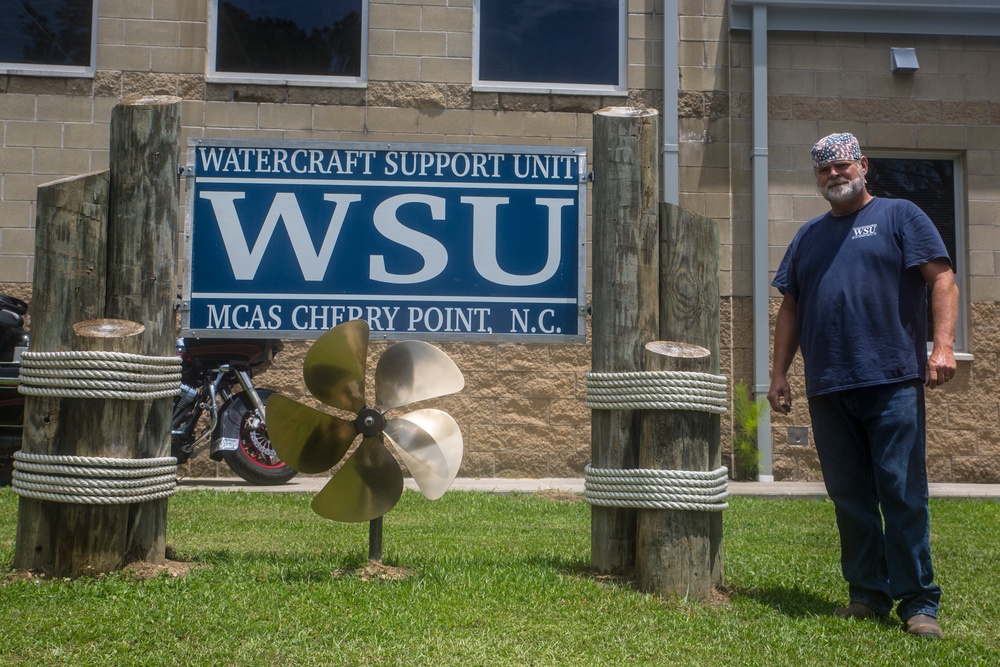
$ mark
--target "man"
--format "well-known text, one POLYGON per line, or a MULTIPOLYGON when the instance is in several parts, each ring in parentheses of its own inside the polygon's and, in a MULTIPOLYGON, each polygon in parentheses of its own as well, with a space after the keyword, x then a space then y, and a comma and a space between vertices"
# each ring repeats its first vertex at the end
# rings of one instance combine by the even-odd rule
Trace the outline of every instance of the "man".
POLYGON ((829 201, 831 212, 810 220, 799 230, 787 250, 772 284, 784 295, 775 326, 773 368, 768 400, 775 413, 789 414, 792 398, 786 374, 797 349, 801 348, 805 367, 806 391, 817 450, 827 491, 834 503, 841 544, 842 573, 849 586, 850 604, 834 611, 845 618, 885 618, 897 600, 896 612, 909 634, 938 638, 943 635, 936 619, 941 590, 933 583, 925 454, 924 386, 933 388, 951 380, 956 370, 953 346, 959 296, 945 245, 928 217, 908 201, 872 197, 864 186, 868 164, 854 135, 839 132, 820 139, 811 151, 818 192, 829 201), (933 350, 927 355, 927 287, 933 319, 933 350))

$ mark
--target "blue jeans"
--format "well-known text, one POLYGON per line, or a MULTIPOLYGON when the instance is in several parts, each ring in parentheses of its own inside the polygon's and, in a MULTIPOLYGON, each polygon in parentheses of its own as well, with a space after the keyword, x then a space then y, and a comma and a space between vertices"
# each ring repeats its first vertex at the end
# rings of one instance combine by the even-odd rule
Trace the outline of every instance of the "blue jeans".
POLYGON ((861 602, 883 615, 891 611, 894 599, 899 601, 896 611, 901 620, 920 613, 936 617, 941 591, 934 583, 929 540, 928 489, 925 456, 926 446, 924 388, 920 381, 914 381, 847 390, 809 398, 809 406, 815 441, 827 491, 834 503, 841 544, 841 565, 852 602, 861 602))

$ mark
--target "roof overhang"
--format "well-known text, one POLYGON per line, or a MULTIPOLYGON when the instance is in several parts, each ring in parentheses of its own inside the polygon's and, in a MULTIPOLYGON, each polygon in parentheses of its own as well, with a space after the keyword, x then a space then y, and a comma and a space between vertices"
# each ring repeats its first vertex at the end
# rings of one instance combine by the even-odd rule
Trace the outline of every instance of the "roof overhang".
POLYGON ((803 31, 856 33, 959 35, 964 36, 1000 36, 1000 0, 730 0, 731 29, 736 30, 751 30, 753 7, 766 8, 767 31, 803 31))

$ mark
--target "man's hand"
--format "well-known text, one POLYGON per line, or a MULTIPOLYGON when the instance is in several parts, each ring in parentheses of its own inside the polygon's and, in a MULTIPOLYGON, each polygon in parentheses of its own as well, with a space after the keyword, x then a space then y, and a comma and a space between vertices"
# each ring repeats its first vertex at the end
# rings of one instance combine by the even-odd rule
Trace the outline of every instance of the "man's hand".
POLYGON ((921 272, 931 291, 929 302, 934 325, 932 350, 926 365, 925 378, 925 385, 931 389, 951 380, 956 371, 956 362, 954 356, 954 338, 957 319, 959 294, 949 262, 945 259, 937 259, 920 266, 921 272))
POLYGON ((946 347, 939 348, 935 347, 928 359, 926 367, 925 378, 925 386, 932 389, 936 387, 944 384, 954 377, 957 367, 953 352, 952 350, 946 347))
POLYGON ((774 343, 773 364, 771 376, 771 382, 767 397, 773 412, 785 415, 790 414, 792 404, 790 387, 786 375, 791 365, 799 343, 797 316, 797 304, 795 299, 792 295, 785 293, 777 315, 774 336, 774 343))
POLYGON ((789 414, 791 410, 791 393, 789 384, 785 375, 772 377, 771 383, 767 398, 771 407, 774 412, 782 414, 789 414))

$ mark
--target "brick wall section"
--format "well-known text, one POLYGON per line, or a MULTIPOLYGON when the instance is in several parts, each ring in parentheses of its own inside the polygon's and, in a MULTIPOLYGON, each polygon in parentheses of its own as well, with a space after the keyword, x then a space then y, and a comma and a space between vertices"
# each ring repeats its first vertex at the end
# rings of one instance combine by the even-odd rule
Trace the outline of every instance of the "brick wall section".
MULTIPOLYGON (((1000 448, 997 341, 997 301, 1000 290, 995 263, 1000 244, 1000 193, 995 169, 1000 151, 1000 89, 988 83, 989 74, 1000 72, 1000 54, 988 39, 865 35, 839 35, 835 38, 809 33, 769 33, 769 202, 770 266, 773 273, 799 225, 829 208, 816 194, 808 148, 820 137, 838 130, 855 133, 865 150, 939 151, 960 157, 966 185, 967 255, 964 259, 967 281, 962 297, 968 305, 969 350, 973 359, 960 361, 957 378, 944 387, 928 392, 928 465, 932 481, 996 482, 1000 477, 997 453, 1000 448), (921 69, 917 75, 892 75, 888 67, 889 46, 915 46, 921 69)), ((747 34, 733 36, 733 128, 744 146, 733 150, 734 201, 745 200, 734 208, 733 275, 737 275, 740 253, 735 246, 750 238, 749 160, 743 160, 750 148, 750 55, 747 34)), ((787 426, 809 424, 800 356, 791 370, 793 396, 798 397, 790 416, 773 416, 774 470, 775 478, 812 479, 820 476, 813 448, 787 444, 787 426)), ((780 298, 772 289, 772 326, 780 298)))
MULTIPOLYGON (((726 0, 681 0, 678 4, 678 56, 680 88, 678 92, 679 138, 679 205, 717 221, 720 238, 720 363, 721 373, 729 379, 730 393, 736 381, 752 379, 752 332, 749 306, 732 297, 735 291, 750 283, 749 274, 743 276, 740 261, 742 247, 737 241, 749 244, 751 238, 739 239, 741 229, 733 226, 733 147, 736 140, 731 115, 729 36, 726 0)), ((732 416, 728 413, 722 416, 722 446, 723 464, 731 468, 732 416)))
MULTIPOLYGON (((524 94, 472 91, 472 0, 371 1, 369 19, 368 86, 361 88, 331 88, 285 85, 218 83, 206 80, 208 3, 179 0, 103 0, 99 5, 97 72, 93 80, 0 75, 0 186, 0 291, 30 299, 36 188, 41 182, 107 167, 108 119, 119 98, 135 94, 170 94, 183 98, 183 141, 190 137, 304 139, 317 140, 579 145, 590 147, 593 112, 605 106, 658 104, 662 67, 653 74, 645 61, 657 54, 662 38, 662 13, 650 1, 629 2, 629 92, 620 96, 524 94)), ((451 344, 441 344, 466 375, 467 387, 462 393, 433 403, 456 417, 465 438, 463 476, 579 476, 590 457, 590 414, 582 404, 583 372, 590 367, 590 345, 451 344)), ((261 385, 302 398, 301 364, 308 343, 289 343, 278 363, 261 378, 261 385)), ((199 475, 229 475, 227 469, 202 457, 192 472, 199 475)), ((373 344, 369 361, 372 369, 381 349, 373 344)))
MULTIPOLYGON (((106 167, 109 113, 120 97, 133 94, 169 94, 183 97, 183 134, 189 137, 578 145, 590 148, 593 112, 604 106, 662 106, 662 1, 628 0, 628 94, 621 96, 522 94, 475 91, 472 87, 472 0, 402 0, 370 2, 368 86, 335 88, 206 82, 208 3, 185 0, 101 0, 99 7, 97 72, 93 79, 0 75, 0 291, 30 297, 36 189, 40 183, 106 167)), ((770 263, 773 271, 797 226, 826 207, 815 194, 807 150, 819 136, 842 128, 856 133, 866 147, 952 151, 962 155, 967 187, 969 332, 974 361, 961 362, 958 380, 932 395, 929 406, 931 472, 934 480, 1000 481, 997 339, 1000 196, 996 165, 1000 163, 1000 51, 987 39, 914 37, 900 41, 877 35, 769 34, 770 194, 770 263), (888 73, 889 44, 917 47, 922 69, 916 77, 898 77, 888 73)), ((718 221, 722 243, 722 369, 734 381, 752 379, 751 282, 752 273, 751 84, 749 34, 728 30, 728 0, 679 0, 680 205, 718 221)), ((466 440, 465 475, 578 475, 590 457, 589 413, 582 408, 582 374, 590 365, 589 346, 443 345, 467 375, 468 388, 441 403, 457 417, 466 440)), ((774 418, 775 478, 818 479, 813 449, 786 445, 786 426, 809 424, 801 400, 790 418, 774 418)), ((298 374, 306 343, 292 343, 263 384, 293 395, 302 390, 298 374)), ((196 474, 227 474, 213 464, 196 474)), ((729 457, 728 436, 723 436, 724 456, 729 457)))

